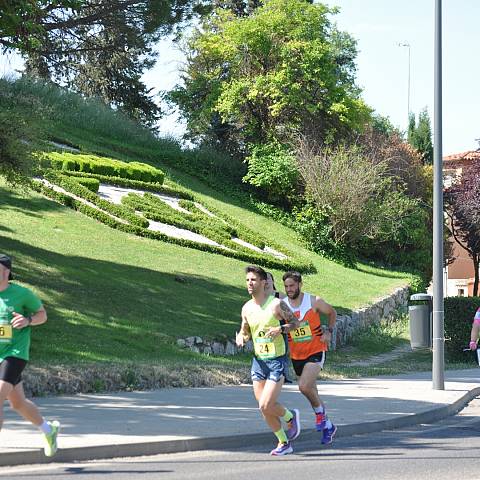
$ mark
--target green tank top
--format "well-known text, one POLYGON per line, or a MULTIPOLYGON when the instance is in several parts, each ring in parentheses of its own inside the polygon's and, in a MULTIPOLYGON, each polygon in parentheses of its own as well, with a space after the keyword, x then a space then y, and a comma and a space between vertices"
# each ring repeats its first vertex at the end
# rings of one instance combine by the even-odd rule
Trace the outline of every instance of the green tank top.
POLYGON ((257 305, 252 301, 247 315, 247 319, 250 329, 256 357, 263 360, 271 359, 282 356, 286 354, 286 342, 284 335, 279 335, 273 339, 265 337, 265 332, 272 327, 278 327, 280 324, 279 320, 274 316, 272 308, 272 302, 276 299, 272 294, 262 306, 257 305))

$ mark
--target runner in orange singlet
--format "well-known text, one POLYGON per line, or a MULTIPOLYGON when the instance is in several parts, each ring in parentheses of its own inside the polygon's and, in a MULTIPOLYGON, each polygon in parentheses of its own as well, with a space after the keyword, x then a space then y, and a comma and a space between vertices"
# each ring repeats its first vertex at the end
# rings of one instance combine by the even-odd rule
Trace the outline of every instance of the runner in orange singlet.
POLYGON ((318 394, 316 382, 319 373, 323 367, 332 333, 336 322, 336 312, 333 307, 320 298, 310 294, 301 292, 302 282, 301 274, 297 272, 287 272, 282 276, 287 297, 283 301, 288 305, 294 314, 301 322, 299 327, 289 333, 289 348, 293 366, 298 379, 299 390, 309 401, 315 413, 316 419, 316 430, 322 432, 322 444, 330 444, 336 432, 336 427, 328 418, 325 411, 325 406, 318 394), (320 313, 327 315, 328 319, 328 328, 321 325, 320 313))

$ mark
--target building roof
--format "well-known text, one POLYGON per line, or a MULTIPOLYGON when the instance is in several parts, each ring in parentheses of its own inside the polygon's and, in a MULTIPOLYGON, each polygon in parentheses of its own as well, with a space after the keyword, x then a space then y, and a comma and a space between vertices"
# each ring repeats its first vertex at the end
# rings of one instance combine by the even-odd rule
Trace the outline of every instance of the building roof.
POLYGON ((452 154, 453 155, 444 156, 443 159, 444 162, 467 162, 476 160, 480 160, 480 149, 476 150, 468 151, 465 152, 452 154))

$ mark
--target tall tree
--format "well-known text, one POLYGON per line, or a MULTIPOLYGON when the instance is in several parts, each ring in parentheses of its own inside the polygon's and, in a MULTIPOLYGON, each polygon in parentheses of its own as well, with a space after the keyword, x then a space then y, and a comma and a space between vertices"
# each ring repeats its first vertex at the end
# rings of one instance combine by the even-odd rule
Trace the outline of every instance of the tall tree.
POLYGON ((123 110, 133 118, 151 126, 160 112, 152 97, 151 92, 140 79, 143 72, 154 65, 155 57, 152 47, 161 35, 168 33, 180 22, 193 14, 193 0, 27 0, 13 1, 6 0, 0 19, 0 44, 4 49, 17 50, 26 57, 28 72, 70 87, 83 94, 99 96, 107 103, 123 110))
POLYGON ((311 4, 303 0, 267 0, 248 17, 237 17, 228 11, 218 10, 191 36, 186 48, 187 62, 181 82, 169 95, 178 106, 187 123, 188 134, 191 138, 224 146, 241 156, 248 154, 248 144, 260 145, 275 139, 284 144, 291 132, 304 132, 309 129, 327 141, 351 129, 359 128, 369 115, 369 110, 360 98, 360 92, 354 82, 356 49, 354 40, 347 34, 338 30, 330 21, 329 16, 337 11, 319 3, 311 4))
POLYGON ((238 17, 242 17, 250 15, 254 10, 263 4, 263 0, 214 0, 212 4, 212 8, 218 8, 231 11, 234 15, 238 17))
POLYGON ((474 271, 474 278, 473 295, 477 297, 479 290, 480 244, 480 160, 470 167, 464 170, 459 181, 458 181, 445 191, 445 199, 446 211, 449 220, 448 225, 450 233, 454 239, 468 254, 472 260, 474 271))
POLYGON ((433 164, 433 147, 431 126, 428 112, 426 108, 420 112, 418 119, 418 124, 416 124, 415 114, 411 113, 409 119, 407 138, 408 143, 418 151, 422 157, 423 165, 429 165, 433 164))

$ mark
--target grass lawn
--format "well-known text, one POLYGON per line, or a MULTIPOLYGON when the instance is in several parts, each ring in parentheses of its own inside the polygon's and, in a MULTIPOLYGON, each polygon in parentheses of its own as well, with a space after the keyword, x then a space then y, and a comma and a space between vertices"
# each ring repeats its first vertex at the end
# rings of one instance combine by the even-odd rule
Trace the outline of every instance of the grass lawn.
MULTIPOLYGON (((108 227, 32 192, 12 189, 0 182, 0 251, 14 256, 14 272, 19 282, 34 289, 45 303, 49 317, 47 324, 33 331, 32 358, 35 364, 122 364, 133 363, 172 365, 181 363, 225 367, 245 366, 251 357, 243 355, 230 358, 199 355, 176 348, 176 338, 196 335, 213 338, 232 337, 239 325, 241 305, 247 300, 243 274, 244 262, 214 254, 126 234, 108 227)), ((95 152, 125 161, 142 161, 154 164, 166 172, 168 178, 191 190, 201 199, 244 223, 253 230, 294 252, 309 258, 318 272, 304 277, 304 290, 320 295, 342 313, 366 305, 408 283, 410 274, 359 264, 357 269, 349 269, 306 250, 299 241, 294 231, 269 218, 258 214, 244 202, 210 187, 196 178, 172 168, 179 155, 185 154, 176 142, 159 138, 97 102, 38 82, 19 81, 13 83, 0 80, 1 87, 11 93, 12 107, 30 115, 30 106, 14 100, 32 97, 45 107, 41 123, 46 137, 80 146, 84 153, 95 152)), ((272 270, 280 289, 283 271, 272 270)), ((358 351, 360 356, 371 353, 358 351)))
MULTIPOLYGON (((0 188, 0 250, 11 254, 15 260, 14 270, 19 281, 37 291, 45 303, 49 316, 49 323, 33 332, 32 358, 43 363, 114 362, 212 361, 222 363, 226 360, 197 355, 177 349, 175 338, 195 335, 211 337, 232 336, 239 323, 239 311, 247 298, 243 276, 243 262, 221 256, 161 242, 137 237, 114 230, 32 192, 13 190, 2 184, 0 188)), ((405 275, 366 268, 351 270, 312 254, 310 255, 320 273, 305 278, 305 289, 319 293, 338 308, 346 310, 368 303, 374 298, 388 293, 407 279, 405 275)), ((227 199, 203 186, 192 185, 196 191, 248 223, 251 228, 269 232, 278 242, 285 242, 289 248, 301 248, 290 230, 270 220, 227 203, 227 199)), ((282 272, 273 272, 279 280, 282 272)))

